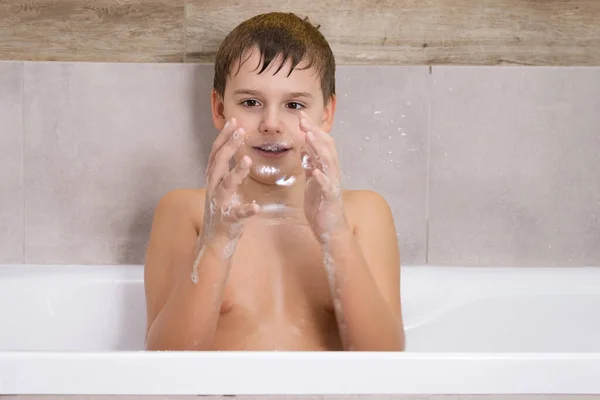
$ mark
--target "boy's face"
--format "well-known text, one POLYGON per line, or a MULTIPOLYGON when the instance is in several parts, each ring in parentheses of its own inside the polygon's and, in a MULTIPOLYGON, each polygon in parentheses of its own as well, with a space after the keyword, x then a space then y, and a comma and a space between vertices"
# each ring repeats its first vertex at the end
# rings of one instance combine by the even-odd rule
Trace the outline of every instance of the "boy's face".
POLYGON ((216 129, 221 130, 226 122, 233 117, 237 118, 238 126, 243 127, 247 134, 245 142, 234 158, 238 163, 245 154, 252 159, 250 178, 266 184, 278 184, 283 185, 293 183, 293 177, 304 172, 301 166, 302 150, 306 148, 305 133, 299 128, 299 111, 304 110, 312 121, 319 124, 324 131, 330 132, 335 110, 335 96, 325 105, 323 98, 319 76, 314 69, 301 69, 307 64, 303 62, 288 76, 291 65, 289 61, 276 73, 281 61, 277 58, 259 75, 260 53, 255 50, 244 55, 241 60, 246 60, 241 66, 238 73, 238 62, 234 62, 226 84, 224 98, 220 99, 214 90, 212 94, 213 117, 216 129))

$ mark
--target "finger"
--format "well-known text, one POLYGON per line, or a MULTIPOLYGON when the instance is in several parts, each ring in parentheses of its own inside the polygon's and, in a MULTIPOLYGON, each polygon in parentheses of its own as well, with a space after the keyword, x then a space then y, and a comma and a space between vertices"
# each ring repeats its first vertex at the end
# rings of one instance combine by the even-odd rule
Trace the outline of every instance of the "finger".
POLYGON ((301 155, 301 165, 303 169, 308 171, 313 169, 317 167, 315 164, 317 160, 316 154, 313 149, 309 146, 305 146, 302 148, 301 155))
POLYGON ((243 143, 245 135, 243 128, 239 128, 231 137, 229 141, 223 145, 217 153, 216 153, 208 175, 208 186, 215 188, 229 170, 229 162, 234 155, 236 153, 243 143))
POLYGON ((312 175, 312 171, 314 167, 311 160, 311 156, 309 155, 308 151, 304 150, 302 152, 302 168, 304 169, 305 173, 305 178, 307 183, 312 175))
POLYGON ((216 137, 213 143, 210 154, 208 160, 208 167, 212 164, 215 155, 225 143, 229 140, 233 133, 237 128, 237 122, 236 118, 232 118, 228 120, 223 128, 216 137))
POLYGON ((329 168, 332 164, 332 159, 331 154, 329 150, 323 141, 318 138, 312 131, 308 131, 306 138, 306 142, 316 155, 316 160, 313 160, 313 163, 318 167, 320 166, 323 171, 327 174, 329 172, 329 168))
POLYGON ((335 145, 335 141, 332 136, 328 133, 323 131, 319 126, 313 123, 308 119, 308 115, 303 111, 301 111, 300 116, 300 125, 301 129, 308 134, 310 132, 314 135, 317 140, 321 141, 328 150, 330 157, 328 158, 330 166, 338 164, 338 160, 337 151, 335 145))
POLYGON ((252 161, 248 156, 244 156, 238 165, 231 171, 226 175, 222 183, 223 190, 229 191, 236 190, 239 185, 247 176, 249 172, 252 161))
POLYGON ((299 118, 300 123, 300 127, 305 133, 312 132, 318 137, 322 139, 325 143, 329 145, 333 144, 334 140, 330 134, 322 130, 320 126, 316 124, 311 121, 308 115, 305 111, 301 111, 299 118))
POLYGON ((258 213, 260 209, 260 205, 253 203, 249 204, 246 204, 237 206, 235 210, 235 216, 239 219, 245 219, 250 217, 258 213))
MULTIPOLYGON (((215 165, 215 160, 217 156, 228 143, 231 143, 235 135, 238 135, 241 128, 235 129, 230 126, 227 130, 232 130, 231 132, 225 133, 225 130, 222 131, 224 134, 216 139, 210 154, 206 174, 206 178, 210 177, 215 165)), ((234 123, 230 125, 237 125, 237 123, 234 123)))
POLYGON ((341 192, 338 184, 337 184, 320 170, 315 170, 313 173, 314 178, 316 179, 320 186, 323 193, 328 200, 334 200, 339 198, 341 192))

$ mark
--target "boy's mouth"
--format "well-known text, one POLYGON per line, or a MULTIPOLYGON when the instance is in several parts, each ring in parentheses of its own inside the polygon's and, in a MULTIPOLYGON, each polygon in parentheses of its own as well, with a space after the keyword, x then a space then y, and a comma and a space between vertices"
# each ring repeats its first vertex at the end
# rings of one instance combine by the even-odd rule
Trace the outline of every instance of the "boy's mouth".
POLYGON ((263 156, 272 158, 275 157, 280 157, 286 154, 291 148, 290 146, 284 143, 276 142, 274 143, 266 143, 259 146, 253 146, 253 149, 263 156))

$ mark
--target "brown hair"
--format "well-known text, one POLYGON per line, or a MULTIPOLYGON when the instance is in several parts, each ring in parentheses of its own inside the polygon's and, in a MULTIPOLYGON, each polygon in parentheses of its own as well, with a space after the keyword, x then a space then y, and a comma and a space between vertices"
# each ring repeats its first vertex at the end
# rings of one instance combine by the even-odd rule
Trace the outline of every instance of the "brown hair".
POLYGON ((241 23, 226 36, 216 54, 214 81, 213 86, 218 95, 223 98, 227 79, 234 61, 239 60, 239 67, 246 61, 241 59, 244 52, 255 47, 260 51, 262 67, 258 73, 262 73, 274 59, 281 55, 282 62, 274 73, 278 73, 287 61, 291 59, 292 65, 288 77, 299 63, 305 59, 308 63, 306 69, 314 67, 320 77, 320 82, 325 104, 327 104, 331 96, 335 95, 335 59, 329 44, 319 30, 320 25, 314 26, 307 18, 302 19, 292 13, 274 12, 255 16, 241 23))

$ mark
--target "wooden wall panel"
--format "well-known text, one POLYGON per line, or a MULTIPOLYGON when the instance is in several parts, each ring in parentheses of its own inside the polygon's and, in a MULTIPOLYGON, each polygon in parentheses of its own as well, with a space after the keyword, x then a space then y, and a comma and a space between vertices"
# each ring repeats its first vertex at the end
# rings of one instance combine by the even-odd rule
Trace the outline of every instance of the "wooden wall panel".
POLYGON ((184 22, 184 7, 183 0, 120 0, 40 0, 36 1, 16 0, 0 0, 0 59, 25 60, 100 61, 127 62, 183 62, 184 22))
POLYGON ((0 0, 0 59, 159 62, 212 62, 220 41, 239 22, 260 12, 277 11, 294 12, 317 23, 331 44, 339 64, 440 65, 491 65, 506 64, 529 65, 600 65, 600 0, 306 0, 302 2, 267 0, 95 0, 0 0))
MULTIPOLYGON (((412 0, 408 1, 380 0, 314 0, 301 2, 283 2, 280 10, 298 13, 321 25, 321 30, 329 41, 340 64, 382 64, 413 65, 458 64, 481 65, 514 64, 531 65, 600 65, 600 1, 596 0, 412 0)), ((256 0, 251 3, 233 0, 221 1, 194 1, 187 5, 187 60, 212 61, 222 37, 239 22, 257 13, 273 10, 272 0, 256 0)))

